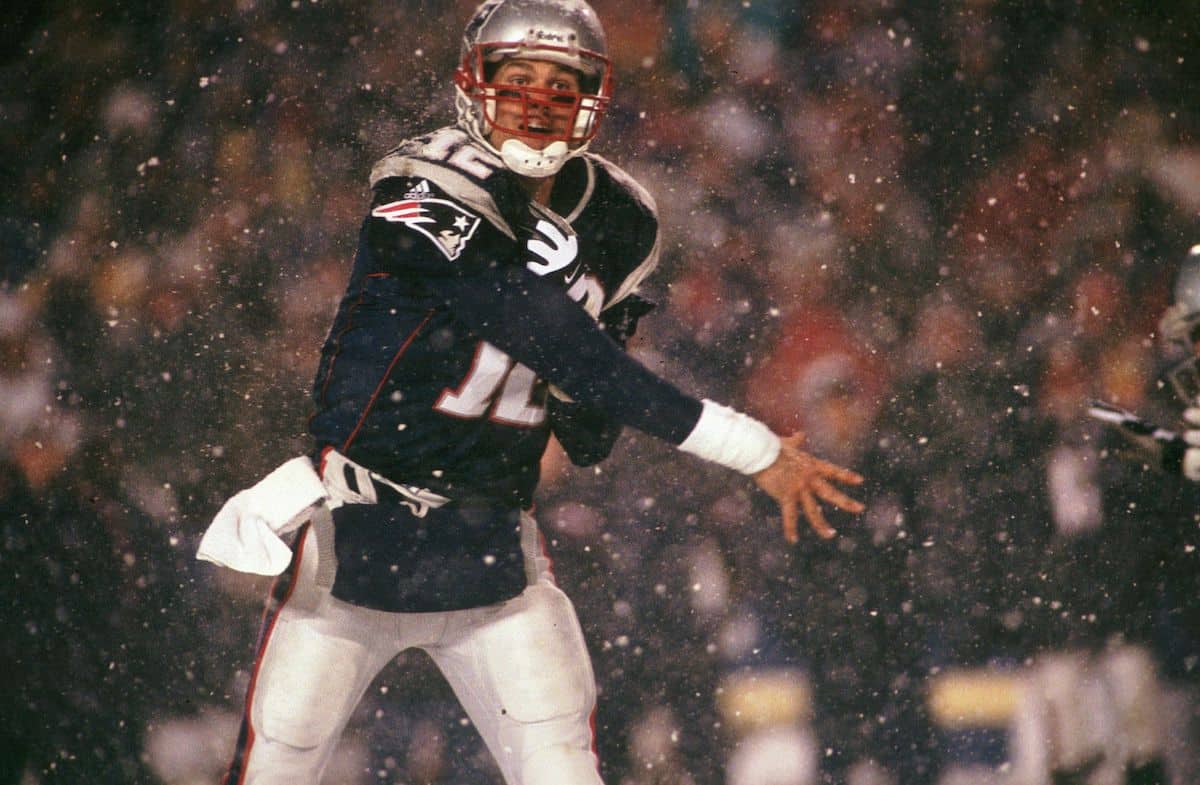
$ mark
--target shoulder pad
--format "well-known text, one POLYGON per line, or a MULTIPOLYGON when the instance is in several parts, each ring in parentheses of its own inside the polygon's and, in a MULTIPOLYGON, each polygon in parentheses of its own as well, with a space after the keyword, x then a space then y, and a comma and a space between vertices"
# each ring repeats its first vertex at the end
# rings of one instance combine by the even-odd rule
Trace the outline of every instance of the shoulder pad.
POLYGON ((589 180, 587 200, 591 199, 593 190, 603 192, 616 204, 609 203, 609 209, 619 211, 635 222, 639 221, 647 227, 647 243, 649 247, 643 246, 641 250, 644 255, 629 272, 604 306, 605 311, 635 292, 644 279, 656 269, 660 256, 660 241, 657 205, 649 191, 623 169, 602 156, 587 152, 584 157, 589 166, 589 180))
POLYGON ((592 153, 585 153, 585 158, 611 180, 616 189, 625 193, 640 207, 657 220, 657 206, 652 194, 623 169, 614 163, 599 155, 592 153))
POLYGON ((444 193, 476 211, 504 234, 513 239, 516 235, 497 200, 495 191, 503 189, 505 179, 492 176, 504 166, 497 157, 472 142, 465 133, 454 127, 447 127, 428 135, 404 141, 376 163, 371 170, 370 184, 373 189, 386 179, 396 177, 427 179, 438 186, 444 193))

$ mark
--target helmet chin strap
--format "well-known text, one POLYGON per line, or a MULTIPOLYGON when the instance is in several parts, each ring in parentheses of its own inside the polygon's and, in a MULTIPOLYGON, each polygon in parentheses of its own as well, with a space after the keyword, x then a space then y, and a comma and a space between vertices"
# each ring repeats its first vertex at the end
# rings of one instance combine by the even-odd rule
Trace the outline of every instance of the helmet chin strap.
POLYGON ((510 170, 525 177, 542 178, 556 174, 570 155, 570 149, 565 141, 554 141, 541 150, 534 149, 517 139, 510 139, 504 142, 499 151, 503 161, 510 170))

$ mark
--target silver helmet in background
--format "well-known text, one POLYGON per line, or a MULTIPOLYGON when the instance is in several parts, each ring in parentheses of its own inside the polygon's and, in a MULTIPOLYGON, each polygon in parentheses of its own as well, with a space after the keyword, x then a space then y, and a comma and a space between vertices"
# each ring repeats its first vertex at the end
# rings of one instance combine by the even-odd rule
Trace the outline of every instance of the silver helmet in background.
POLYGON ((1174 288, 1174 302, 1166 311, 1160 321, 1159 328, 1161 336, 1176 350, 1186 354, 1186 358, 1168 372, 1168 376, 1177 394, 1188 406, 1196 406, 1200 400, 1200 243, 1190 249, 1178 272, 1174 288))
POLYGON ((455 71, 456 101, 459 125, 472 137, 502 158, 509 169, 528 177, 545 177, 555 174, 570 157, 582 154, 596 133, 611 98, 612 72, 604 31, 594 10, 584 0, 488 0, 477 9, 465 28, 460 66, 455 71), (553 62, 576 71, 580 79, 580 92, 494 84, 491 79, 502 60, 515 57, 553 62), (550 135, 529 130, 527 122, 500 126, 496 107, 501 101, 520 108, 520 115, 528 120, 536 111, 536 106, 548 104, 572 113, 566 134, 550 135), (497 150, 488 139, 494 129, 514 137, 497 150), (543 147, 527 145, 521 139, 537 140, 543 147))

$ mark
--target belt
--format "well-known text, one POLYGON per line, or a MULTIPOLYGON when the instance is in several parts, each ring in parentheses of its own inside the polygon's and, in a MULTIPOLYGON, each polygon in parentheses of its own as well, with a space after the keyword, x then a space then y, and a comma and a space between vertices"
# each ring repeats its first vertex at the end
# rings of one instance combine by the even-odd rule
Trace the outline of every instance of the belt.
POLYGON ((395 482, 358 464, 330 447, 321 452, 320 471, 323 482, 330 495, 330 507, 335 508, 345 504, 377 504, 383 501, 394 501, 407 507, 417 517, 425 517, 429 510, 444 506, 450 499, 427 489, 395 482))

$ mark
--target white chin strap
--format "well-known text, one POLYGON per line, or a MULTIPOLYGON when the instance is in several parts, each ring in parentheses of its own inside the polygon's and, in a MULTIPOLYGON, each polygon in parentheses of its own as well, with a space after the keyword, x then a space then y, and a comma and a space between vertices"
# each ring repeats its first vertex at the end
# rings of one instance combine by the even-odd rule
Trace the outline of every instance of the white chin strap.
POLYGON ((517 139, 507 139, 500 149, 500 156, 508 168, 519 175, 536 178, 548 177, 557 173, 569 156, 570 150, 565 141, 554 141, 541 150, 534 149, 517 139))

